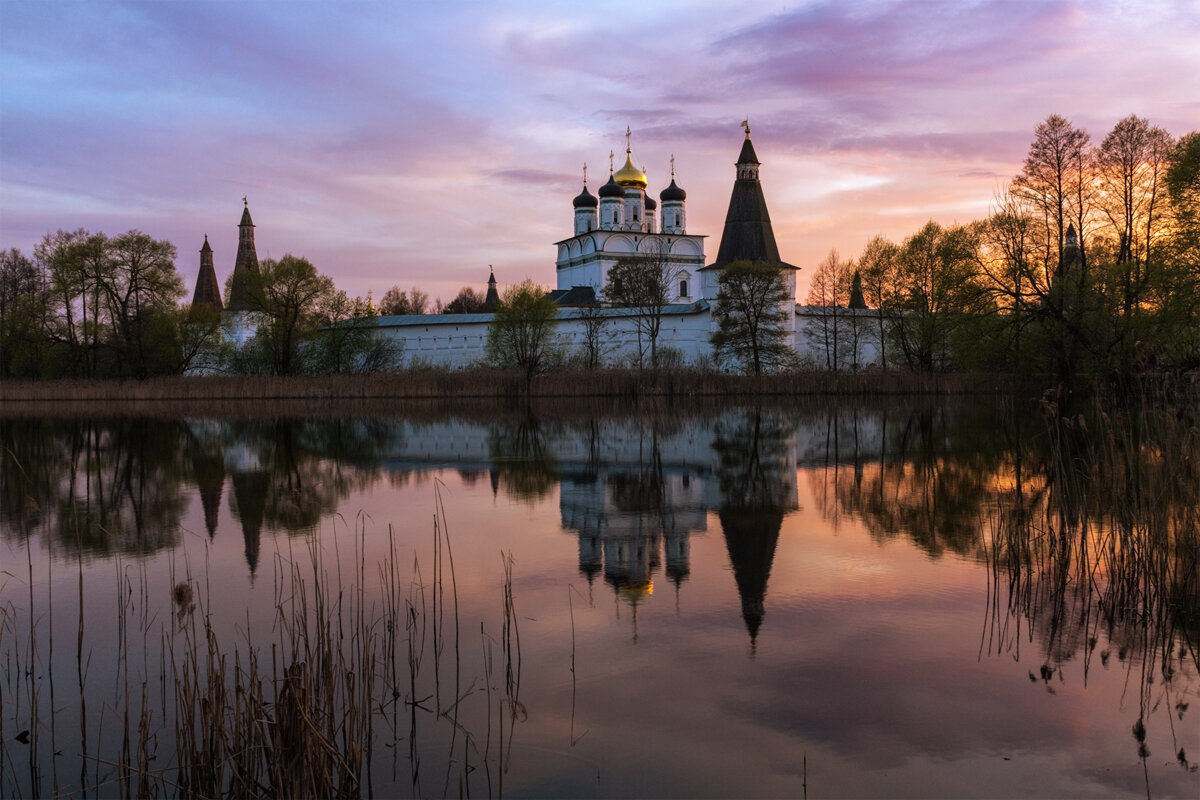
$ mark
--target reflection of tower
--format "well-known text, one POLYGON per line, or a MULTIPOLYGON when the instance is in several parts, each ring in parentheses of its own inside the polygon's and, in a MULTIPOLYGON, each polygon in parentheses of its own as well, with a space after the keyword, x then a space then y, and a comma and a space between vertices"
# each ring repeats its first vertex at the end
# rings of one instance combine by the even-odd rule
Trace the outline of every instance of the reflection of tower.
POLYGON ((256 570, 259 558, 260 536, 263 520, 265 502, 269 481, 268 473, 261 471, 253 472, 235 472, 232 477, 234 510, 242 524, 245 546, 245 554, 252 578, 256 570))
POLYGON ((784 514, 797 507, 796 466, 794 432, 778 415, 760 410, 732 413, 716 425, 713 447, 717 457, 715 469, 721 491, 719 514, 742 606, 742 615, 750 635, 753 653, 765 613, 766 589, 784 514))
POLYGON ((767 585, 783 517, 783 510, 722 510, 719 514, 742 607, 742 615, 751 638, 751 647, 755 648, 757 635, 765 614, 765 600, 767 585))
POLYGON ((196 454, 192 459, 195 478, 204 512, 206 529, 211 539, 215 536, 225 475, 223 458, 220 454, 196 454))
POLYGON ((668 578, 678 587, 690 575, 690 546, 689 537, 687 531, 671 530, 664 535, 664 546, 666 567, 665 572, 668 578))

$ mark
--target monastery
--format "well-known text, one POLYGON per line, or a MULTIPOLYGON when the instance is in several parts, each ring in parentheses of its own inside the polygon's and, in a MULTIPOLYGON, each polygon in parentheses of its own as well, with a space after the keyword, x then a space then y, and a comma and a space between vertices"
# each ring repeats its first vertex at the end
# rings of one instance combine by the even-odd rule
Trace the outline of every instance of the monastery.
MULTIPOLYGON (((668 304, 664 309, 657 348, 675 352, 681 363, 706 363, 712 359, 710 336, 717 326, 713 313, 722 269, 736 260, 763 261, 780 265, 789 298, 795 298, 797 268, 781 260, 759 175, 760 165, 746 122, 745 133, 735 166, 735 177, 716 258, 709 263, 705 254, 705 236, 687 230, 686 193, 677 183, 673 161, 670 184, 653 199, 645 172, 634 165, 630 131, 627 127, 624 165, 615 170, 610 152, 610 177, 594 194, 587 188, 586 167, 581 192, 573 198, 573 235, 556 243, 556 288, 549 293, 558 305, 557 344, 567 357, 583 351, 588 318, 598 314, 608 319, 603 332, 604 363, 628 364, 637 360, 639 344, 632 309, 606 306, 603 291, 610 271, 621 259, 636 257, 659 261, 670 278, 668 304)), ((379 317, 379 332, 402 345, 404 361, 461 368, 482 361, 492 312, 471 314, 429 314, 379 317)), ((226 337, 242 345, 253 334, 254 324, 246 302, 247 277, 258 270, 253 224, 245 197, 230 298, 224 309, 226 337)), ((800 306, 789 300, 784 323, 785 335, 801 359, 816 362, 822 358, 814 341, 828 311, 800 306)), ((193 304, 205 302, 222 309, 211 249, 205 237, 193 304)), ((863 341, 855 363, 872 364, 878 356, 872 343, 863 341)), ((494 302, 497 295, 495 274, 489 276, 487 297, 494 302)))

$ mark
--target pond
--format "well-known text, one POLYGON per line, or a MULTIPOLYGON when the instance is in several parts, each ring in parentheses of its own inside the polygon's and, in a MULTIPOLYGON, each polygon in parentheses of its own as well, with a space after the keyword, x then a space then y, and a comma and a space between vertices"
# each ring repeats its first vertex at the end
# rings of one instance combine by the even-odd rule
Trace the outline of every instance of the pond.
POLYGON ((588 797, 910 797, 1200 796, 1197 563, 1200 443, 1195 420, 1175 409, 1035 408, 988 398, 945 401, 905 399, 718 407, 398 409, 388 414, 289 417, 286 406, 220 418, 13 416, 0 420, 0 701, 0 796, 297 795, 588 797))

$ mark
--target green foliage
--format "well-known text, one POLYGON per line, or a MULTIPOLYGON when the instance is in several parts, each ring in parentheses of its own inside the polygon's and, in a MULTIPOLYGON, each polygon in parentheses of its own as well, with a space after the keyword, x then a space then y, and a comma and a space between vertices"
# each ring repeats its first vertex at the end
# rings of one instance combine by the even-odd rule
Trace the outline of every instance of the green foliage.
POLYGON ((486 348, 488 360, 496 366, 522 369, 528 381, 557 362, 558 354, 553 338, 558 312, 557 306, 540 286, 527 279, 521 283, 508 288, 502 295, 500 304, 489 327, 486 348))
POLYGON ((792 303, 780 264, 739 260, 725 266, 720 276, 717 302, 714 311, 719 325, 710 338, 719 362, 732 364, 745 371, 756 375, 781 368, 792 351, 786 341, 787 331, 785 325, 792 303))
POLYGON ((257 320, 257 328, 253 338, 244 349, 249 359, 249 371, 260 371, 278 375, 303 374, 312 370, 312 361, 305 358, 312 353, 304 347, 312 339, 321 321, 319 308, 329 301, 335 290, 332 279, 320 274, 308 260, 287 254, 278 260, 267 259, 261 262, 258 276, 252 276, 248 294, 249 311, 257 320))

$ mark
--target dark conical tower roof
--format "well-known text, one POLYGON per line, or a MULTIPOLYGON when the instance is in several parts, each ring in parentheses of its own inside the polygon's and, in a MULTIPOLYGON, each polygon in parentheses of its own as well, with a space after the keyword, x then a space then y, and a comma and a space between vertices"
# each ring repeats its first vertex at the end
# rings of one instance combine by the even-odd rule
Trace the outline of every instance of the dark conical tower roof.
POLYGON ((220 312, 223 308, 219 283, 216 276, 213 258, 213 252, 205 235, 204 243, 200 251, 200 267, 196 283, 192 304, 193 309, 205 305, 212 307, 215 311, 220 312))
POLYGON ((500 303, 494 271, 490 269, 484 305, 487 312, 496 312, 500 303))
POLYGON ((251 294, 254 282, 259 272, 259 264, 255 246, 254 227, 248 208, 248 201, 243 197, 244 208, 239 227, 239 241, 232 280, 228 310, 233 311, 245 311, 251 308, 251 294))
POLYGON ((758 176, 759 163, 750 138, 748 126, 737 164, 737 176, 732 192, 716 261, 712 266, 721 267, 738 260, 781 262, 765 199, 758 176))

